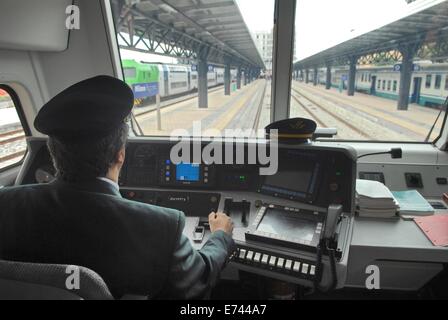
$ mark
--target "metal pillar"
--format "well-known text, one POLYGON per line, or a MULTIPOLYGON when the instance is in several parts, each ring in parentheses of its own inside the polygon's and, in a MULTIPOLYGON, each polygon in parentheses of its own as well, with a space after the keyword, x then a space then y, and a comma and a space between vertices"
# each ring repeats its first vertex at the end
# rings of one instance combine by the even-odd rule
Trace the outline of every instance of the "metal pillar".
POLYGON ((308 84, 309 82, 309 69, 306 69, 305 74, 305 83, 308 84))
POLYGON ((224 92, 226 96, 230 95, 231 93, 231 76, 230 67, 230 63, 226 63, 225 67, 224 76, 224 92))
POLYGON ((208 78, 207 76, 208 72, 208 67, 207 60, 205 59, 199 59, 198 62, 198 107, 201 108, 208 108, 208 78))
POLYGON ((326 86, 325 86, 327 90, 331 89, 332 80, 331 77, 332 79, 331 70, 331 65, 332 64, 328 63, 326 65, 326 86))
POLYGON ((314 70, 313 85, 316 86, 318 85, 318 68, 316 67, 315 66, 314 70))
POLYGON ((271 107, 271 121, 277 121, 289 118, 290 114, 290 108, 292 77, 293 58, 294 48, 294 35, 295 29, 294 25, 296 9, 296 0, 282 0, 280 1, 275 1, 275 6, 274 17, 275 25, 273 34, 274 38, 274 49, 272 70, 273 70, 272 84, 271 105, 276 107, 271 107))
POLYGON ((304 76, 303 69, 300 69, 299 72, 299 79, 302 83, 304 79, 304 78, 303 74, 304 76))
POLYGON ((356 69, 358 58, 357 56, 356 56, 351 56, 349 59, 350 61, 348 85, 348 90, 347 92, 348 96, 354 96, 355 90, 356 69))
POLYGON ((242 72, 241 66, 238 66, 237 73, 237 89, 240 90, 241 88, 242 72))
POLYGON ((409 98, 412 78, 413 66, 413 59, 418 49, 419 45, 407 45, 403 46, 400 46, 399 49, 402 55, 402 61, 400 74, 400 78, 399 93, 398 102, 397 106, 398 110, 408 110, 409 98))
POLYGON ((245 87, 248 83, 248 72, 247 68, 245 69, 244 70, 244 85, 245 87))

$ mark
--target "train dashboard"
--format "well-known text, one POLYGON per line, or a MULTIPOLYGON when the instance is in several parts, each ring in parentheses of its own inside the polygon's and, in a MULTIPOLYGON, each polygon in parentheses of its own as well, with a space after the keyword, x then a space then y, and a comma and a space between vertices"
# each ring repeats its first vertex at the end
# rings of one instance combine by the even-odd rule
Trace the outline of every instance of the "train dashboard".
MULTIPOLYGON (((366 265, 379 265, 383 273, 382 288, 393 290, 415 291, 421 289, 431 279, 441 271, 448 255, 446 248, 433 246, 412 221, 362 218, 355 215, 355 180, 366 172, 382 174, 387 180, 400 181, 396 176, 403 176, 401 188, 406 188, 405 173, 423 168, 417 164, 404 164, 402 160, 394 163, 375 165, 375 158, 362 163, 357 161, 357 154, 367 152, 355 145, 356 149, 339 143, 317 142, 299 146, 280 145, 278 153, 278 173, 272 176, 259 175, 262 164, 258 160, 251 165, 225 164, 225 152, 234 153, 235 149, 245 150, 248 157, 250 150, 268 143, 244 141, 233 143, 231 149, 223 148, 223 162, 219 164, 209 164, 203 161, 188 161, 176 164, 172 163, 170 153, 176 142, 160 138, 143 139, 137 138, 130 140, 127 150, 128 155, 120 179, 120 188, 123 197, 130 200, 176 209, 184 212, 186 219, 185 234, 196 249, 200 249, 211 232, 206 231, 202 242, 193 241, 196 226, 203 226, 207 229, 207 218, 210 212, 225 212, 234 220, 235 228, 233 236, 238 248, 222 275, 225 280, 239 280, 239 272, 244 272, 320 290, 328 290, 336 288, 364 288, 366 279, 366 265), (326 226, 329 213, 336 206, 340 207, 336 225, 332 228, 326 226), (326 227, 331 229, 332 246, 326 249, 321 248, 326 227), (292 187, 289 181, 305 181, 292 187), (331 262, 332 256, 335 260, 334 269, 331 262)), ((46 139, 32 137, 29 141, 30 150, 17 182, 23 184, 49 182, 53 177, 52 165, 46 146, 46 139)), ((436 194, 444 187, 436 183, 437 177, 446 175, 448 168, 442 165, 426 166, 420 173, 424 176, 425 195, 441 214, 448 209, 436 194)), ((191 139, 191 147, 199 145, 202 152, 210 141, 191 139)), ((404 151, 407 161, 412 162, 413 152, 411 147, 404 151)), ((383 147, 371 146, 370 151, 383 147)))

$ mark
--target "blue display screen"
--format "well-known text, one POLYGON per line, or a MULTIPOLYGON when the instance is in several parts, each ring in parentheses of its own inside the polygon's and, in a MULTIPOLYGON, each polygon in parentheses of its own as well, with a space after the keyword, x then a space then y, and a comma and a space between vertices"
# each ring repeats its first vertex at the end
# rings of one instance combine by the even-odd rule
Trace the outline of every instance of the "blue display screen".
POLYGON ((188 164, 183 163, 176 165, 176 179, 177 181, 181 181, 198 182, 200 179, 200 165, 198 164, 188 164))

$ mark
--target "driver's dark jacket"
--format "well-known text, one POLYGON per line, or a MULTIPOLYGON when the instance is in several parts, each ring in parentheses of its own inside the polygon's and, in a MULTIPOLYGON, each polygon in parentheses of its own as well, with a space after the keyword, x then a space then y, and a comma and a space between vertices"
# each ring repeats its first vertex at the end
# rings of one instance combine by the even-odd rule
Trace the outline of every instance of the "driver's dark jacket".
POLYGON ((188 238, 182 234, 185 223, 183 212, 131 201, 124 199, 112 185, 104 181, 96 180, 91 182, 79 184, 70 184, 58 181, 45 185, 32 185, 0 189, 0 259, 13 261, 43 263, 76 265, 86 267, 98 273, 105 281, 114 297, 118 298, 126 294, 144 295, 153 298, 175 298, 180 299, 203 298, 217 281, 220 273, 235 245, 232 237, 221 231, 215 232, 200 251, 193 250, 188 238))

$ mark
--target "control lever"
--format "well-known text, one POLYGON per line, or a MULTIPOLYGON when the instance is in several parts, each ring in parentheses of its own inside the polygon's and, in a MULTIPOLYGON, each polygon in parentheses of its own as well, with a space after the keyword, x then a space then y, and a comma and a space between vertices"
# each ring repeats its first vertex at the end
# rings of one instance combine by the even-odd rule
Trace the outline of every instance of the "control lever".
POLYGON ((248 208, 247 207, 248 202, 244 199, 242 201, 242 214, 241 221, 244 226, 247 226, 247 218, 248 210, 249 209, 250 212, 250 203, 248 208))
POLYGON ((224 206, 223 213, 224 213, 228 216, 230 216, 233 202, 233 198, 226 198, 224 202, 224 206))
POLYGON ((340 215, 341 216, 343 208, 342 205, 335 205, 333 204, 328 207, 327 216, 325 224, 325 228, 323 238, 327 240, 329 240, 333 238, 340 215))

